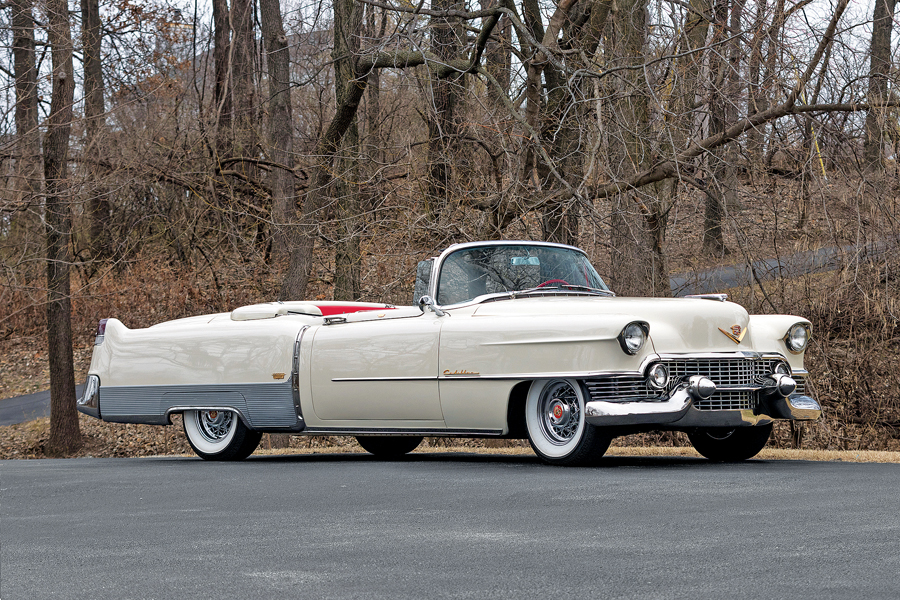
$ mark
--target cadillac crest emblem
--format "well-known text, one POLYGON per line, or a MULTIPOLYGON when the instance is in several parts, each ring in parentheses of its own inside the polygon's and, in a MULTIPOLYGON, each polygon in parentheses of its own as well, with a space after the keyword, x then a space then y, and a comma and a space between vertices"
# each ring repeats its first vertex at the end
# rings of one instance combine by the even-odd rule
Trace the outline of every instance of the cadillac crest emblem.
POLYGON ((734 325, 730 327, 730 332, 723 329, 719 327, 719 330, 736 344, 740 344, 745 335, 747 331, 747 328, 743 328, 739 325, 734 325))

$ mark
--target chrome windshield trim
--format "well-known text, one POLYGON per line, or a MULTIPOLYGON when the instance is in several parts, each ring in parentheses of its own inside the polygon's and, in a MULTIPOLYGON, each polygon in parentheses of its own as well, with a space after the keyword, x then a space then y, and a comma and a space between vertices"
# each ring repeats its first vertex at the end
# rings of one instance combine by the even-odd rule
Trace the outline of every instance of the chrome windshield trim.
MULTIPOLYGON (((575 251, 581 254, 590 262, 588 255, 583 249, 573 246, 551 242, 528 240, 489 240, 454 244, 445 249, 434 261, 431 278, 428 287, 429 295, 437 301, 438 285, 444 262, 449 255, 464 249, 490 246, 525 245, 560 248, 575 251)), ((460 303, 444 305, 437 305, 441 308, 459 308, 485 302, 489 298, 509 298, 509 291, 499 293, 483 295, 460 303)))
POLYGON ((302 342, 305 332, 311 326, 305 325, 299 330, 294 344, 292 360, 292 370, 291 375, 292 397, 297 420, 301 424, 305 423, 302 414, 299 381, 300 354, 302 342))

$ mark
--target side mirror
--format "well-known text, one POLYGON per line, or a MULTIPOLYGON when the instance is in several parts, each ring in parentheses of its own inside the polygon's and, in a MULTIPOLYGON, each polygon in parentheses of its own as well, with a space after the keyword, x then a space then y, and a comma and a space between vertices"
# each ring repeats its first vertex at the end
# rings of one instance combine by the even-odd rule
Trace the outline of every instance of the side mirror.
POLYGON ((418 305, 424 314, 426 309, 430 310, 440 317, 445 315, 446 313, 437 306, 434 301, 430 296, 421 296, 418 301, 418 305))

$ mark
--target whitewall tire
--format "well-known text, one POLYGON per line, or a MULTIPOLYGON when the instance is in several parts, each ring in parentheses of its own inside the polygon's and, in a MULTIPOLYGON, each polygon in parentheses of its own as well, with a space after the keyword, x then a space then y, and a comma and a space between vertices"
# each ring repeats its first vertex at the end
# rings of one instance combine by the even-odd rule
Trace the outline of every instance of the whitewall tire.
POLYGON ((196 454, 207 460, 242 460, 251 454, 258 446, 262 433, 246 428, 237 412, 228 410, 192 410, 184 412, 183 417, 184 430, 189 443, 196 454))
POLYGON ((571 466, 583 466, 596 463, 603 455, 611 442, 611 436, 585 421, 585 405, 584 392, 577 381, 569 379, 534 380, 529 391, 526 402, 526 424, 530 443, 536 454, 546 463, 571 466))

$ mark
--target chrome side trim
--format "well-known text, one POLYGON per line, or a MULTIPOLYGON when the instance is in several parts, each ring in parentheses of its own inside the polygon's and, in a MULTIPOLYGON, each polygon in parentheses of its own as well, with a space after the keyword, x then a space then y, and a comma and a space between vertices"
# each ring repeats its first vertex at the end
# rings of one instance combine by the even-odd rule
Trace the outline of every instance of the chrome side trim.
POLYGON ((306 325, 301 328, 294 343, 292 362, 291 382, 292 390, 292 397, 297 419, 301 429, 305 426, 301 406, 299 384, 300 351, 303 338, 306 331, 310 326, 306 325))
POLYGON ((438 376, 400 376, 396 377, 371 377, 349 378, 332 378, 331 382, 354 382, 377 381, 408 381, 431 380, 435 380, 439 379, 438 376))
POLYGON ((171 424, 170 416, 174 413, 182 413, 185 411, 192 411, 196 410, 203 411, 231 411, 237 413, 244 425, 249 428, 252 428, 248 419, 242 410, 236 407, 228 405, 207 406, 187 405, 185 406, 174 406, 167 409, 165 415, 166 420, 171 424))
POLYGON ((345 436, 366 435, 398 435, 440 437, 497 437, 503 434, 502 429, 455 429, 433 428, 385 428, 339 427, 310 427, 303 431, 303 435, 341 435, 345 436))

